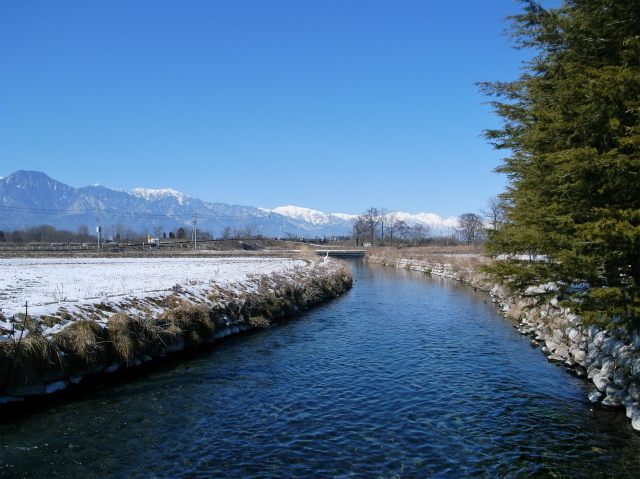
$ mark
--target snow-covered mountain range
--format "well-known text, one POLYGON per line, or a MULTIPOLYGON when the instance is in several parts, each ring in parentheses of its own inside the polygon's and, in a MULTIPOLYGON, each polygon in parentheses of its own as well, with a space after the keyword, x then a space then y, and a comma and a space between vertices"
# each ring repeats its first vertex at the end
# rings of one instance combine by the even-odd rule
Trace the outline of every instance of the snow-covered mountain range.
MULTIPOLYGON (((138 188, 128 191, 107 188, 97 184, 77 189, 52 179, 42 172, 19 171, 0 179, 0 230, 8 231, 46 224, 62 229, 75 230, 79 224, 86 224, 94 232, 96 225, 102 225, 103 231, 116 225, 151 233, 155 231, 174 231, 181 227, 191 228, 195 219, 199 231, 208 231, 215 237, 220 237, 226 228, 274 237, 305 237, 348 236, 351 231, 352 221, 357 215, 337 213, 330 214, 302 207, 290 206, 279 207, 272 210, 257 207, 204 202, 171 189, 152 189, 138 188)), ((421 224, 429 227, 432 237, 450 233, 457 225, 458 219, 454 217, 445 219, 430 213, 411 214, 398 212, 395 217, 410 226, 421 224)))

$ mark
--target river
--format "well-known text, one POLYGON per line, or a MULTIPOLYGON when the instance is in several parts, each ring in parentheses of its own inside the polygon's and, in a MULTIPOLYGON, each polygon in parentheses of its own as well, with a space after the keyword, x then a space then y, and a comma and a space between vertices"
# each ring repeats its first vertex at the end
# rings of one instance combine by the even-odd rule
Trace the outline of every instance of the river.
POLYGON ((30 413, 0 423, 0 478, 347 478, 640 478, 640 438, 622 412, 595 411, 587 399, 589 384, 566 373, 562 367, 553 365, 503 318, 487 294, 447 279, 434 278, 415 272, 353 262, 355 287, 341 297, 269 329, 237 335, 195 353, 163 361, 123 381, 87 387, 73 400, 55 401, 30 413))

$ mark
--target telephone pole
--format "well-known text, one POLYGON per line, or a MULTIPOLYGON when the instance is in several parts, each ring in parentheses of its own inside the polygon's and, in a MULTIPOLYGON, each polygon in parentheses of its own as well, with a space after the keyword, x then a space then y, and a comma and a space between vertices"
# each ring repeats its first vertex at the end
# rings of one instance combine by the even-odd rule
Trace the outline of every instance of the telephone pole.
POLYGON ((197 212, 194 212, 193 217, 193 232, 192 237, 194 245, 194 249, 197 249, 197 212))

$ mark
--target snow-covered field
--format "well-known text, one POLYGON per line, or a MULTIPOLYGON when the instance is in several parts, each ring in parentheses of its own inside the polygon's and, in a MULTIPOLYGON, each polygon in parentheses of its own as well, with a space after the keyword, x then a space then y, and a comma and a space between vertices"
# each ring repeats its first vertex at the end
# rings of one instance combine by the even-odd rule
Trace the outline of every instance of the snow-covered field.
POLYGON ((100 258, 0 258, 0 327, 3 315, 5 319, 24 312, 27 303, 29 316, 39 316, 51 314, 63 307, 72 310, 82 305, 117 301, 118 297, 139 298, 164 294, 177 288, 205 289, 213 285, 230 285, 243 282, 253 275, 282 271, 307 264, 301 260, 286 258, 120 258, 116 259, 100 258))

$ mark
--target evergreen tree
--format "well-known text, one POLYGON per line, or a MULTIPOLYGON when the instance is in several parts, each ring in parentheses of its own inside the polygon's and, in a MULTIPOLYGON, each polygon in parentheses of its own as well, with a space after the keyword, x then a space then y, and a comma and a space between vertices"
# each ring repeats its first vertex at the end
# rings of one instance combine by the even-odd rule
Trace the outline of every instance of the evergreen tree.
POLYGON ((510 35, 516 41, 516 48, 534 49, 537 55, 524 66, 522 75, 516 81, 479 84, 485 93, 497 99, 491 103, 503 123, 500 129, 485 131, 485 136, 499 149, 507 150, 509 155, 496 170, 507 175, 509 182, 506 192, 500 196, 506 203, 504 225, 499 229, 489 231, 489 250, 492 255, 506 254, 511 259, 495 262, 492 271, 522 290, 528 286, 552 282, 556 284, 562 297, 589 322, 612 328, 640 329, 640 0, 565 0, 558 8, 546 9, 533 1, 524 1, 523 13, 511 17, 510 35))

